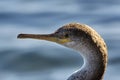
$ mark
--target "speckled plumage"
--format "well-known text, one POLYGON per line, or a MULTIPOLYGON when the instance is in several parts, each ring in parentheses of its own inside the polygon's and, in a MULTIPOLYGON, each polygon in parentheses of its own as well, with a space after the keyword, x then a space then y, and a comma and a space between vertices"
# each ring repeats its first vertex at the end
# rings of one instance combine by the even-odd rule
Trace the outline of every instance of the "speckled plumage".
POLYGON ((75 33, 70 35, 77 36, 73 38, 77 41, 74 41, 70 43, 64 44, 64 45, 68 47, 76 50, 80 52, 81 52, 81 54, 85 60, 84 59, 85 64, 84 62, 84 67, 83 67, 78 71, 71 75, 68 79, 69 80, 102 80, 103 78, 104 72, 106 68, 107 62, 107 49, 106 45, 104 41, 98 33, 90 27, 86 25, 77 23, 73 23, 66 25, 61 28, 57 31, 55 32, 59 32, 59 30, 64 30, 62 31, 66 30, 66 33, 68 30, 68 34, 70 32, 75 33), (95 69, 92 69, 93 68, 95 69))
POLYGON ((28 38, 41 39, 50 41, 59 43, 60 44, 69 48, 71 48, 75 50, 80 53, 84 60, 84 63, 82 67, 77 71, 72 74, 67 80, 102 80, 103 78, 104 73, 106 69, 107 63, 107 58, 108 54, 107 53, 107 49, 106 45, 104 41, 101 37, 95 30, 88 26, 84 24, 75 23, 71 23, 66 25, 65 25, 57 30, 55 33, 45 35, 41 35, 37 34, 38 35, 30 34, 21 34, 17 37, 20 38, 28 38))

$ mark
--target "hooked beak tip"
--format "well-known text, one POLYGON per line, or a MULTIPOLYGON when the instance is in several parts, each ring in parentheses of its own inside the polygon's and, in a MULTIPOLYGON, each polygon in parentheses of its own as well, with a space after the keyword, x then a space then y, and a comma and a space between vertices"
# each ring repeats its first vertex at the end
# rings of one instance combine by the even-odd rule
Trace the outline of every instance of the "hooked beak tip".
POLYGON ((18 34, 17 38, 20 39, 20 38, 24 38, 26 36, 23 34, 18 34))

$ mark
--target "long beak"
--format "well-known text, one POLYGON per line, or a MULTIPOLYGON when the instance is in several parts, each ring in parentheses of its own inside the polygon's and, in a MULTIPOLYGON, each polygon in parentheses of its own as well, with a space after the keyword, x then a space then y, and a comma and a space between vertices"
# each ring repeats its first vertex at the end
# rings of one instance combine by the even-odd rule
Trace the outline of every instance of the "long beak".
POLYGON ((67 42, 70 42, 70 39, 69 38, 61 39, 60 39, 56 36, 55 36, 54 32, 53 34, 42 34, 44 35, 40 34, 19 34, 17 37, 17 38, 24 39, 28 38, 35 39, 45 40, 58 43, 61 44, 63 44, 67 42))
POLYGON ((17 37, 17 38, 24 39, 28 38, 35 39, 45 40, 55 42, 57 41, 57 38, 53 35, 55 34, 19 34, 17 37))

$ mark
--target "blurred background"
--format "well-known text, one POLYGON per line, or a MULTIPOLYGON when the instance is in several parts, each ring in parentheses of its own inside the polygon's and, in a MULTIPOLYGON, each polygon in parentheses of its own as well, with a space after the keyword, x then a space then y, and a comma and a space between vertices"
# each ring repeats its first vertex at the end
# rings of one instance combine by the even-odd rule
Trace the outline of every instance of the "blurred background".
POLYGON ((53 32, 60 27, 65 24, 72 22, 77 22, 86 24, 90 26, 96 30, 105 40, 108 46, 109 57, 109 61, 107 70, 105 76, 105 80, 120 80, 120 70, 119 72, 120 66, 120 32, 120 0, 0 0, 0 80, 65 80, 76 70, 80 68, 83 63, 83 61, 80 55, 74 51, 72 50, 51 42, 39 40, 33 40, 29 39, 25 40, 21 40, 17 39, 17 35, 20 33, 38 33, 36 34, 45 33, 49 33, 53 32))

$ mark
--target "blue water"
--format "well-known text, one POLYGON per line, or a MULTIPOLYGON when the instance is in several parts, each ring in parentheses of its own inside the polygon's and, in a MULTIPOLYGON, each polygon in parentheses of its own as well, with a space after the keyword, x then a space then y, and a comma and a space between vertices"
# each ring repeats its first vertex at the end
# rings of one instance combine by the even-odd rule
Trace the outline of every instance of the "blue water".
POLYGON ((37 40, 19 40, 16 38, 18 33, 49 33, 53 32, 61 26, 68 23, 73 22, 77 22, 87 24, 89 25, 97 31, 105 40, 108 46, 109 57, 109 61, 106 73, 105 74, 105 80, 120 80, 120 53, 119 55, 120 49, 120 9, 120 0, 46 0, 0 0, 0 80, 66 80, 69 75, 76 70, 80 68, 83 62, 83 61, 80 55, 74 51, 71 50, 57 44, 45 41, 37 40))

